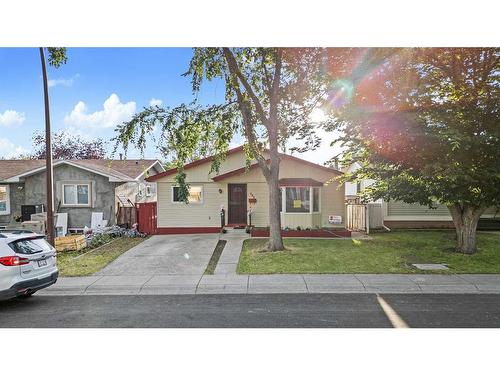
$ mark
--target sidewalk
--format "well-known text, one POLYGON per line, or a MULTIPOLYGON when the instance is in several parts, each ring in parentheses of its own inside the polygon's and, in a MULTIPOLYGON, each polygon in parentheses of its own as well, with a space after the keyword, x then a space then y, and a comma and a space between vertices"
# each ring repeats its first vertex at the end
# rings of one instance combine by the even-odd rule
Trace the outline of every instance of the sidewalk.
MULTIPOLYGON (((278 293, 406 293, 410 294, 469 293, 500 294, 500 274, 488 275, 480 275, 392 274, 284 274, 262 275, 237 275, 236 271, 243 241, 249 237, 245 232, 234 230, 220 236, 221 240, 227 241, 213 275, 201 275, 215 244, 207 240, 216 241, 216 238, 200 236, 200 241, 209 244, 210 251, 205 254, 207 259, 201 259, 196 272, 179 274, 177 269, 172 269, 172 259, 159 270, 156 266, 146 273, 128 272, 126 268, 120 268, 120 273, 113 272, 109 273, 101 272, 93 276, 83 277, 59 278, 56 284, 37 293, 47 295, 131 295, 210 294, 255 294, 278 293)), ((183 253, 186 245, 180 240, 181 246, 175 246, 177 242, 171 241, 161 246, 167 247, 170 252, 183 253)), ((152 252, 157 252, 159 244, 151 242, 146 249, 136 249, 137 255, 142 257, 152 252)), ((115 268, 112 264, 104 270, 115 268)), ((199 243, 190 246, 200 247, 199 243)), ((127 257, 134 255, 132 251, 127 257)))
POLYGON ((317 275, 308 274, 300 275, 296 274, 276 275, 243 275, 224 274, 220 275, 191 276, 187 275, 153 276, 98 276, 61 278, 51 287, 37 292, 44 295, 132 295, 141 294, 158 295, 181 294, 252 294, 275 293, 403 293, 418 294, 427 293, 431 294, 446 293, 488 293, 500 294, 500 275, 439 275, 365 274, 339 274, 317 275))

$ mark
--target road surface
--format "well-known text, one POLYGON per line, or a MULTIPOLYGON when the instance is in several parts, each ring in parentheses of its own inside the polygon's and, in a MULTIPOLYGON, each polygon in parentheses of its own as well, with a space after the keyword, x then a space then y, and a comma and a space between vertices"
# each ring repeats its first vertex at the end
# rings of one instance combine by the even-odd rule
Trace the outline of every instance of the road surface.
POLYGON ((144 295, 104 296, 35 296, 26 300, 15 300, 0 302, 0 327, 158 327, 211 327, 215 328, 234 327, 240 328, 249 327, 302 327, 312 328, 341 327, 345 328, 358 327, 362 328, 389 327, 500 327, 500 295, 471 294, 366 294, 262 294, 258 295, 175 295, 152 296, 144 295))

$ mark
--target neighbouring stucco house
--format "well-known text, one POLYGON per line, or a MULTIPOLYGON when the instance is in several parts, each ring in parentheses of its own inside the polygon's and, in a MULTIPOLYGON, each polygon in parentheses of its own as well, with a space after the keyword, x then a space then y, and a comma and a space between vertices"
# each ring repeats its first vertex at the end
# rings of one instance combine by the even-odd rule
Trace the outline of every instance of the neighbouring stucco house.
MULTIPOLYGON (((165 171, 159 160, 127 160, 86 159, 82 160, 55 160, 53 166, 54 194, 54 212, 59 213, 68 213, 68 228, 81 229, 85 226, 90 226, 91 212, 103 212, 103 220, 108 220, 108 224, 114 224, 118 202, 125 201, 131 204, 156 200, 156 188, 154 183, 145 182, 146 177, 165 171)), ((0 227, 6 226, 13 222, 16 217, 21 216, 21 207, 29 205, 41 206, 46 204, 46 183, 45 160, 0 160, 0 227)))
MULTIPOLYGON (((189 203, 178 201, 178 188, 175 181, 176 169, 171 169, 145 179, 157 183, 157 234, 215 232, 220 231, 221 221, 220 212, 223 207, 226 212, 224 225, 237 226, 251 224, 258 227, 265 227, 269 226, 268 201, 268 186, 260 169, 255 162, 247 169, 244 150, 242 146, 229 150, 218 173, 210 173, 212 157, 199 160, 183 166, 189 188, 189 203)), ((310 162, 285 154, 281 154, 279 182, 281 189, 281 222, 283 227, 297 228, 334 227, 343 227, 345 213, 344 188, 332 179, 342 173, 337 170, 310 162)))
MULTIPOLYGON (((437 204, 435 208, 417 204, 410 204, 393 200, 387 201, 380 199, 379 200, 368 203, 369 208, 372 208, 374 213, 380 215, 380 219, 371 217, 371 223, 382 223, 387 227, 393 229, 401 229, 406 228, 410 229, 443 228, 452 228, 454 227, 451 215, 447 207, 441 204, 437 204), (374 210, 378 204, 381 210, 374 210)), ((365 179, 357 182, 346 182, 345 187, 346 201, 351 201, 364 189, 374 183, 374 180, 365 179)), ((486 210, 481 217, 481 219, 491 219, 500 217, 500 208, 492 207, 486 210)), ((360 168, 359 164, 353 162, 345 171, 351 173, 360 168)))

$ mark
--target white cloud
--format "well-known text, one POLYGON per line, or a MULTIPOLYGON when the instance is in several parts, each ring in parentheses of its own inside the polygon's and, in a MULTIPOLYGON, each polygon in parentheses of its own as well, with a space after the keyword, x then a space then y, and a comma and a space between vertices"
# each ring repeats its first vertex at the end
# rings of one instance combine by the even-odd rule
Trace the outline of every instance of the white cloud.
POLYGON ((162 104, 163 103, 161 99, 152 98, 149 103, 150 106, 161 106, 162 104))
POLYGON ((21 146, 16 145, 6 138, 0 138, 0 157, 4 157, 8 159, 12 158, 24 153, 25 153, 29 152, 21 146))
POLYGON ((51 87, 60 86, 64 86, 68 87, 72 86, 74 82, 79 76, 79 74, 76 74, 76 75, 70 78, 66 79, 65 78, 51 79, 48 80, 48 86, 51 87))
POLYGON ((122 103, 117 95, 113 93, 103 102, 103 110, 90 113, 87 110, 87 106, 83 101, 79 101, 72 110, 70 114, 66 115, 64 119, 65 124, 76 127, 89 128, 98 128, 102 127, 109 128, 114 127, 122 122, 130 120, 136 111, 136 103, 132 101, 126 103, 122 103))
POLYGON ((24 113, 21 113, 14 110, 7 110, 2 113, 4 114, 0 113, 0 125, 7 126, 14 126, 23 124, 25 120, 25 116, 24 113))

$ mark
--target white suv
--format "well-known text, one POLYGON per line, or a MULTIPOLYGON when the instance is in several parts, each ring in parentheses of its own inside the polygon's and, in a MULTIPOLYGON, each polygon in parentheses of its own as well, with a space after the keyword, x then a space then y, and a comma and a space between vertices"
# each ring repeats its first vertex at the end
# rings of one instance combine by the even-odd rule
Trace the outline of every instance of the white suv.
POLYGON ((12 231, 0 231, 0 300, 15 297, 28 297, 35 293, 39 289, 45 288, 55 283, 58 277, 58 269, 56 263, 56 250, 45 240, 43 235, 38 235, 34 233, 20 230, 14 230, 12 231))

